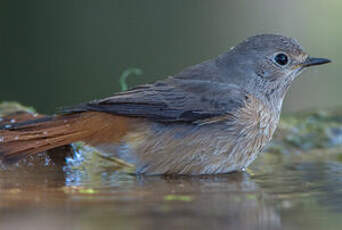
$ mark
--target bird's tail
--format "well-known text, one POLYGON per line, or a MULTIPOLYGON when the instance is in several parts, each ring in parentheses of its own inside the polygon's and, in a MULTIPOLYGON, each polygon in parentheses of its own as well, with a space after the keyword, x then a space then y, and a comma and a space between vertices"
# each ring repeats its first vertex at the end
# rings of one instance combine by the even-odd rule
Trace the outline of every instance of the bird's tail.
POLYGON ((103 141, 110 136, 110 132, 116 131, 114 127, 118 121, 118 118, 113 115, 95 112, 83 112, 63 115, 49 116, 42 116, 31 119, 24 118, 23 115, 15 115, 2 119, 7 122, 0 124, 0 158, 3 163, 14 163, 28 155, 38 153, 58 147, 67 145, 73 142, 91 140, 90 142, 103 141), (106 138, 102 136, 106 134, 106 138))

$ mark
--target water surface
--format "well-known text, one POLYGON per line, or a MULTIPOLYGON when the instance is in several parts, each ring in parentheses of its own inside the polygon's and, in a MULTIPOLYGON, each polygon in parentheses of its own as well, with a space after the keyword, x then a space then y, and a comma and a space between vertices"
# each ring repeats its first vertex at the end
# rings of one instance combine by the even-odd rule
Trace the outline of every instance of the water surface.
POLYGON ((263 153, 247 172, 215 176, 187 177, 133 176, 124 169, 118 170, 114 163, 98 157, 95 164, 93 159, 78 155, 75 159, 69 159, 66 165, 51 160, 47 162, 44 155, 27 161, 15 167, 2 170, 0 177, 0 229, 7 229, 202 229, 340 229, 342 222, 342 165, 339 151, 324 152, 314 151, 309 154, 277 154, 263 153))

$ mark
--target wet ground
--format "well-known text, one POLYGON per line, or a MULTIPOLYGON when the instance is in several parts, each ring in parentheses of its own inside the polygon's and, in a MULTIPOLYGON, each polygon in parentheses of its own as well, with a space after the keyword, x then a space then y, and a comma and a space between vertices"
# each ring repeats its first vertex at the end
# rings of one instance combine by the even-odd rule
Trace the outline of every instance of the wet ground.
MULTIPOLYGON (((328 152, 313 151, 309 154, 276 154, 264 153, 247 172, 216 176, 188 177, 147 177, 130 175, 125 169, 117 170, 114 163, 98 157, 95 167, 93 157, 88 158, 78 155, 85 153, 80 152, 65 165, 46 160, 44 154, 39 158, 29 160, 13 168, 2 170, 0 176, 0 229, 36 229, 194 229, 342 229, 342 173, 341 150, 328 152)), ((89 150, 86 154, 92 154, 89 150)))

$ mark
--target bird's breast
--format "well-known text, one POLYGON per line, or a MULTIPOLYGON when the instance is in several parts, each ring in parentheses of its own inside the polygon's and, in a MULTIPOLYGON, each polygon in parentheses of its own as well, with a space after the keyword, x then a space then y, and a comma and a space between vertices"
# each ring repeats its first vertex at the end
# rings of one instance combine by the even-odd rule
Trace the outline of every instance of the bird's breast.
POLYGON ((259 99, 251 95, 250 94, 247 100, 246 99, 245 105, 240 108, 234 115, 235 119, 230 122, 230 127, 234 127, 233 131, 235 138, 235 144, 230 154, 236 155, 239 160, 240 160, 242 167, 246 167, 255 159, 257 155, 272 138, 274 132, 278 124, 279 118, 279 113, 275 109, 273 110, 270 106, 263 102, 259 99))
POLYGON ((277 126, 279 119, 279 113, 273 109, 268 105, 264 103, 259 99, 251 95, 250 94, 244 106, 239 109, 235 115, 236 118, 234 122, 237 123, 237 127, 240 129, 240 133, 248 138, 248 137, 253 138, 258 138, 256 137, 265 138, 270 140, 277 126))

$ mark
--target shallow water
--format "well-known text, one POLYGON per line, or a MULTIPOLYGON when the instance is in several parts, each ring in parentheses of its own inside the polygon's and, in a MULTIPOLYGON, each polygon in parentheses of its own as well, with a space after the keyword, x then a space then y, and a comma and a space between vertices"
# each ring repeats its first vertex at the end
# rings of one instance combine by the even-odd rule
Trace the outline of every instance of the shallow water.
POLYGON ((324 152, 316 151, 304 154, 277 154, 263 153, 247 172, 216 176, 188 177, 158 177, 135 176, 108 166, 113 163, 103 162, 91 163, 89 158, 79 155, 73 159, 69 158, 66 166, 54 161, 47 162, 44 154, 38 159, 32 159, 20 165, 2 171, 0 175, 0 229, 169 229, 299 229, 341 229, 342 221, 342 165, 339 151, 324 152))

